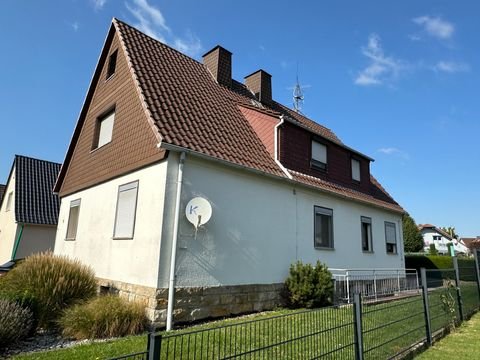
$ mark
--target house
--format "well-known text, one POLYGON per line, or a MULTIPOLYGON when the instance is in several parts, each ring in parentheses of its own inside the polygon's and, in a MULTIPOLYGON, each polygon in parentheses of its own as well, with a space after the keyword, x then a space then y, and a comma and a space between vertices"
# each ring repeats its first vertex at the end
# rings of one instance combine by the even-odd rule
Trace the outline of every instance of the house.
POLYGON ((23 258, 33 253, 55 249, 54 245, 58 215, 60 204, 58 197, 53 194, 52 190, 60 169, 60 164, 19 155, 16 155, 10 171, 3 198, 0 202, 0 265, 12 260, 23 258))
POLYGON ((320 260, 332 268, 404 268, 402 225, 403 210, 370 173, 371 158, 347 146, 329 129, 275 101, 272 96, 271 75, 262 69, 246 76, 244 84, 232 79, 232 53, 220 46, 215 47, 198 62, 115 18, 108 33, 55 187, 62 201, 54 253, 72 256, 93 267, 104 292, 112 290, 133 299, 142 299, 147 303, 149 316, 156 324, 165 324, 169 293, 176 320, 185 321, 270 309, 281 301, 280 293, 290 265, 295 261, 312 262, 320 260), (195 197, 205 198, 213 206, 210 222, 197 229, 187 221, 184 210, 188 202, 195 197))
POLYGON ((428 224, 420 224, 418 227, 423 236, 424 242, 424 251, 428 252, 431 244, 434 244, 439 254, 444 255, 448 255, 449 251, 448 247, 450 243, 454 246, 455 254, 467 254, 470 252, 468 248, 462 240, 455 239, 451 235, 439 228, 434 225, 428 224))
POLYGON ((480 248, 480 236, 475 236, 477 237, 465 237, 460 239, 461 242, 469 249, 470 253, 473 253, 476 249, 480 248))

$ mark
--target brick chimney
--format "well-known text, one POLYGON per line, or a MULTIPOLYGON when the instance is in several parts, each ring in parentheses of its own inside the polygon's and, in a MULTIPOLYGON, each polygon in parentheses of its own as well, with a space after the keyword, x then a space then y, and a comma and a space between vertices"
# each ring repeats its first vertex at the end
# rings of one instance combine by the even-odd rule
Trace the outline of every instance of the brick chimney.
POLYGON ((253 92, 258 100, 262 103, 267 104, 271 104, 272 98, 271 75, 261 69, 245 77, 245 84, 249 90, 253 92))
POLYGON ((217 82, 222 85, 226 86, 231 87, 232 79, 232 53, 229 51, 218 45, 203 55, 203 63, 211 73, 217 82))

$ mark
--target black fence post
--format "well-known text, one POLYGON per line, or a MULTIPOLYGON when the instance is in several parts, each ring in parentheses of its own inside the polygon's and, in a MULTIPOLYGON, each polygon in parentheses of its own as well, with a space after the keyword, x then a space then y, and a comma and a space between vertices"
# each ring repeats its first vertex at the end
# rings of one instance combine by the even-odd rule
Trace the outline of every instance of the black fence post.
POLYGON ((362 318, 362 298, 360 293, 355 293, 353 298, 354 302, 353 304, 354 320, 354 328, 355 350, 355 360, 363 360, 363 341, 362 318))
MULTIPOLYGON (((480 300, 480 275, 479 264, 478 253, 478 249, 474 249, 473 254, 474 252, 475 266, 475 273, 477 285, 479 297, 479 302, 480 300)), ((480 306, 480 303, 479 304, 480 306)))
POLYGON ((460 285, 460 276, 458 264, 458 260, 456 256, 452 256, 455 273, 455 283, 457 295, 459 311, 460 321, 462 322, 464 321, 463 302, 461 294, 460 285))
POLYGON ((421 267, 420 271, 421 275, 422 293, 423 302, 424 310, 425 323, 426 333, 426 338, 428 346, 432 345, 432 338, 431 323, 429 307, 428 290, 427 278, 426 273, 426 269, 421 267))
POLYGON ((149 334, 148 349, 148 360, 160 360, 162 335, 160 334, 156 334, 153 332, 149 334))

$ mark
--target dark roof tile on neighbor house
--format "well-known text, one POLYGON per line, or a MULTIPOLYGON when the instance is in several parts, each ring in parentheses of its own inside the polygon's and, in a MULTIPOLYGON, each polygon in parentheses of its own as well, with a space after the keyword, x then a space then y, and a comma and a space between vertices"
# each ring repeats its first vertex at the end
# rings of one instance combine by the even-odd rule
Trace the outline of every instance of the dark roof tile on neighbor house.
POLYGON ((1 205, 4 194, 6 190, 6 185, 2 184, 0 184, 0 203, 1 205))
POLYGON ((19 155, 16 155, 14 160, 15 174, 15 213, 16 221, 20 223, 30 224, 51 225, 56 225, 58 221, 58 216, 60 204, 58 196, 53 194, 53 188, 60 169, 61 164, 43 160, 36 159, 19 155))
MULTIPOLYGON (((238 105, 242 105, 278 116, 283 115, 286 121, 292 122, 334 143, 344 146, 340 139, 329 129, 273 100, 267 105, 260 103, 252 92, 244 84, 232 79, 228 87, 216 82, 205 65, 150 37, 120 20, 114 19, 113 23, 117 30, 148 109, 162 138, 162 142, 191 150, 232 163, 237 164, 279 177, 287 177, 283 172, 241 112, 238 105)), ((399 212, 404 211, 372 176, 371 182, 371 192, 367 194, 303 174, 292 172, 294 181, 318 189, 399 212)))

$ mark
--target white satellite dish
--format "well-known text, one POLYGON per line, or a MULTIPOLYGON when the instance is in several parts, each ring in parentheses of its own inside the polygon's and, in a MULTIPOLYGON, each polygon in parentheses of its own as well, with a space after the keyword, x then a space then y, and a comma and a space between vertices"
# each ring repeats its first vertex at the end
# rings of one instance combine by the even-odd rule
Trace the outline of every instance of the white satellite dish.
POLYGON ((212 209, 211 205, 208 200, 201 197, 192 198, 188 203, 186 207, 186 216, 189 222, 190 222, 194 225, 196 229, 200 226, 206 224, 210 220, 212 213, 212 209))

